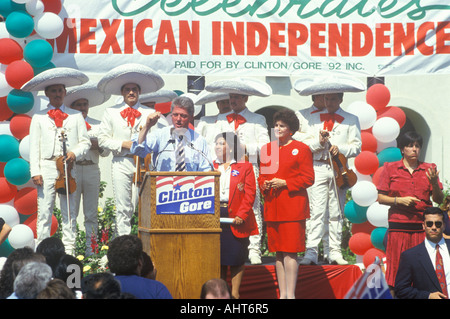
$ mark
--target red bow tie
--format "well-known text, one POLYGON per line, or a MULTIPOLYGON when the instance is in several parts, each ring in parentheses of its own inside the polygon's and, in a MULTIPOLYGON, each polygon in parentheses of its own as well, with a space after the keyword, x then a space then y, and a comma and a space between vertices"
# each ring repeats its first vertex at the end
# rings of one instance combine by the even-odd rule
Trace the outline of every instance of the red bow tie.
POLYGON ((63 112, 59 109, 52 109, 47 112, 48 116, 54 120, 56 126, 58 127, 62 127, 63 122, 68 116, 69 115, 63 112))
POLYGON ((341 123, 344 119, 345 118, 335 113, 331 114, 327 113, 322 113, 321 115, 320 113, 320 118, 324 123, 324 130, 331 131, 333 128, 335 120, 336 121, 339 123, 341 123))
POLYGON ((232 114, 228 114, 227 117, 228 122, 231 123, 234 121, 235 125, 235 130, 242 124, 246 122, 246 119, 242 116, 236 113, 230 113, 232 114))
POLYGON ((91 125, 86 121, 85 120, 87 130, 90 130, 91 129, 91 125))
POLYGON ((133 107, 128 107, 120 112, 120 113, 124 119, 127 118, 127 125, 132 126, 134 126, 135 120, 135 119, 141 115, 141 114, 138 110, 131 108, 133 107))

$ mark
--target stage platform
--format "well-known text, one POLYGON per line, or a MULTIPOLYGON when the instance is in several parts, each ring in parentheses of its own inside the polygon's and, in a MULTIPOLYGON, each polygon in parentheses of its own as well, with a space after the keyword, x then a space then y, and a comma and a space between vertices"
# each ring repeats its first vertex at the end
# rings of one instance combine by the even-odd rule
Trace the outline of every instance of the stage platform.
MULTIPOLYGON (((354 283, 362 274, 361 269, 356 265, 347 265, 343 266, 337 265, 315 265, 305 266, 301 265, 299 269, 296 296, 297 299, 343 299, 348 291, 354 283)), ((262 265, 256 265, 246 264, 245 270, 240 290, 240 299, 279 299, 279 294, 276 276, 274 258, 270 257, 262 257, 262 265)))

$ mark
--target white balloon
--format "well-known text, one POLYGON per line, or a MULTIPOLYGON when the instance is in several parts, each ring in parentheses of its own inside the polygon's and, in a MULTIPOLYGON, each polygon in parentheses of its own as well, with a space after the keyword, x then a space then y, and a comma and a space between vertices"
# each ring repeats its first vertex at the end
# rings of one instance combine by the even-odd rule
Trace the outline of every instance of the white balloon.
POLYGON ((390 117, 385 117, 378 119, 375 123, 372 128, 372 133, 375 138, 379 141, 385 143, 391 142, 397 138, 400 132, 400 127, 397 121, 390 117))
POLYGON ((390 206, 382 204, 378 203, 380 202, 375 202, 368 207, 366 214, 367 215, 367 219, 373 226, 378 227, 384 227, 388 228, 388 213, 390 206))
POLYGON ((11 0, 14 2, 20 4, 24 4, 30 2, 30 0, 11 0))
POLYGON ((361 130, 369 129, 369 128, 373 126, 376 121, 377 117, 377 114, 375 109, 369 104, 363 101, 354 101, 356 102, 351 103, 347 109, 347 112, 351 113, 358 117, 360 124, 361 130))
POLYGON ((371 182, 367 181, 358 181, 352 188, 351 192, 352 196, 352 198, 356 204, 363 207, 367 207, 374 203, 377 200, 378 196, 378 192, 375 185, 371 182))
POLYGON ((27 135, 20 141, 19 146, 19 152, 22 158, 29 162, 30 160, 29 156, 30 154, 30 148, 29 135, 27 135))
POLYGON ((11 231, 8 237, 9 242, 12 247, 16 249, 22 248, 25 247, 34 247, 34 234, 32 230, 29 226, 23 224, 19 224, 15 226, 13 226, 11 231))
POLYGON ((20 218, 18 213, 16 209, 11 205, 4 204, 0 204, 0 217, 4 219, 5 223, 9 225, 10 227, 14 227, 16 225, 20 224, 20 218))
POLYGON ((56 38, 63 32, 64 26, 63 20, 57 14, 50 12, 44 12, 43 14, 39 15, 34 18, 35 26, 35 31, 42 37, 46 39, 52 39, 56 38))
POLYGON ((26 5, 26 10, 30 15, 35 16, 42 14, 44 11, 44 5, 42 1, 38 0, 30 0, 32 1, 28 1, 26 5))
POLYGON ((0 135, 12 135, 10 128, 10 121, 4 121, 0 122, 0 135))
POLYGON ((10 86, 6 80, 6 78, 4 72, 0 72, 0 97, 8 96, 9 92, 14 88, 10 86))
POLYGON ((383 150, 390 147, 397 147, 397 143, 396 139, 395 139, 391 141, 386 143, 378 141, 377 146, 377 153, 379 153, 383 150))

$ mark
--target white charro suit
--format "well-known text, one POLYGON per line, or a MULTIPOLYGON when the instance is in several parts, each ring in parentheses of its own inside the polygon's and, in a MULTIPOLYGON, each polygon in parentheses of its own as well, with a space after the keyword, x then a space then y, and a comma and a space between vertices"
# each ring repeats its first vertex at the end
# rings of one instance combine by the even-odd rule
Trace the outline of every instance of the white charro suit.
MULTIPOLYGON (((103 149, 111 151, 113 156, 112 163, 112 179, 116 208, 116 235, 118 236, 131 234, 131 219, 134 213, 137 203, 137 191, 133 185, 133 176, 136 170, 134 156, 130 153, 129 149, 122 149, 122 141, 131 141, 133 135, 138 133, 140 129, 144 127, 149 114, 155 112, 155 110, 137 103, 133 108, 137 109, 141 115, 137 117, 133 126, 129 126, 126 119, 121 116, 120 112, 128 107, 124 102, 106 109, 103 116, 98 137, 99 145, 103 149)), ((168 123, 162 116, 158 122, 151 130, 159 129, 169 125, 168 123)))
MULTIPOLYGON (((76 161, 77 180, 76 199, 76 211, 78 216, 80 209, 81 195, 83 199, 83 204, 84 224, 85 228, 87 253, 88 255, 92 253, 91 244, 91 238, 94 233, 96 237, 98 228, 98 207, 100 184, 101 179, 99 165, 99 156, 103 157, 108 156, 109 151, 102 149, 90 149, 83 157, 76 161)), ((85 121, 88 123, 90 127, 87 132, 90 139, 97 139, 100 127, 100 121, 86 116, 85 121)))
POLYGON ((212 116, 204 116, 199 119, 195 126, 195 132, 204 137, 208 145, 210 153, 212 158, 215 158, 215 152, 214 148, 215 144, 215 137, 222 131, 218 128, 216 124, 218 115, 214 115, 212 116))
MULTIPOLYGON (((82 114, 78 111, 68 108, 63 105, 60 109, 69 115, 64 121, 61 128, 57 128, 54 121, 47 115, 47 111, 54 108, 50 104, 47 109, 34 114, 30 126, 30 167, 31 177, 35 176, 42 175, 43 181, 43 185, 37 187, 38 191, 37 243, 50 236, 52 214, 56 198, 55 181, 58 177, 56 165, 56 158, 62 155, 62 143, 60 140, 61 132, 64 131, 67 137, 66 146, 68 152, 73 152, 78 160, 89 150, 91 144, 87 134, 86 126, 82 114)), ((67 196, 63 195, 59 195, 60 204, 62 219, 63 242, 67 253, 71 253, 75 249, 76 228, 75 193, 69 194, 69 200, 71 224, 69 223, 67 207, 67 196)), ((76 169, 72 169, 71 175, 76 178, 76 169)))
MULTIPOLYGON (((246 151, 248 155, 249 159, 253 166, 256 180, 258 179, 259 173, 258 157, 260 153, 261 147, 270 142, 270 139, 266 122, 265 117, 259 114, 252 112, 247 108, 246 108, 238 114, 242 115, 245 118, 246 122, 242 124, 236 129, 234 122, 228 122, 227 115, 231 113, 221 114, 217 116, 216 128, 221 132, 233 131, 238 135, 240 142, 246 146, 246 151)), ((263 232, 263 221, 261 209, 260 194, 259 188, 257 186, 255 199, 253 207, 254 212, 258 226, 259 234, 257 235, 250 236, 249 255, 251 256, 255 254, 260 256, 261 240, 261 235, 263 232)))
MULTIPOLYGON (((323 237, 326 228, 325 223, 329 224, 329 246, 330 252, 329 259, 332 261, 342 257, 341 253, 342 217, 345 200, 345 196, 346 190, 338 189, 339 203, 336 197, 333 166, 330 165, 327 146, 322 146, 319 141, 319 132, 324 129, 324 125, 320 115, 328 112, 313 113, 310 118, 308 132, 303 142, 308 145, 313 153, 315 176, 315 182, 308 190, 308 194, 310 202, 311 214, 307 229, 307 251, 305 257, 317 263, 318 246, 323 237), (328 206, 328 215, 326 214, 328 206)), ((330 143, 337 146, 339 150, 346 158, 355 157, 361 152, 361 137, 359 121, 357 117, 339 108, 336 113, 344 118, 341 123, 335 122, 333 128, 330 133, 330 143)))
POLYGON ((307 136, 307 133, 309 129, 309 125, 311 116, 316 113, 326 112, 326 109, 322 110, 317 109, 313 103, 313 105, 305 109, 295 111, 296 116, 299 120, 299 129, 293 136, 293 138, 299 141, 303 141, 307 136))

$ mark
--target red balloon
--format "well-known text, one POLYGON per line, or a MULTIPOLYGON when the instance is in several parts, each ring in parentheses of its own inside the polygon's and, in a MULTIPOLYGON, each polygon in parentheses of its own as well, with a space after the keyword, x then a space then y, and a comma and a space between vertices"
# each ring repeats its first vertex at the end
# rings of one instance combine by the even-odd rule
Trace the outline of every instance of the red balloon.
POLYGON ((389 89, 383 84, 379 83, 373 85, 369 87, 366 93, 366 102, 372 106, 377 111, 384 109, 388 104, 390 100, 390 93, 389 89))
MULTIPOLYGON (((36 214, 33 214, 27 219, 22 223, 26 225, 29 227, 30 227, 34 234, 34 238, 37 238, 37 229, 36 225, 37 219, 37 214, 39 213, 34 213, 36 214)), ((52 214, 51 228, 50 232, 50 236, 53 236, 56 232, 58 228, 58 223, 57 218, 53 215, 52 214)))
POLYGON ((23 85, 34 77, 34 71, 31 65, 27 62, 23 60, 15 61, 8 65, 5 71, 5 77, 8 84, 12 87, 16 89, 20 89, 23 85))
POLYGON ((9 64, 14 61, 23 59, 23 49, 21 45, 14 40, 10 38, 4 38, 0 39, 0 46, 3 50, 0 50, 0 63, 3 64, 9 64))
POLYGON ((355 167, 359 173, 365 175, 369 175, 373 174, 377 170, 379 166, 379 162, 378 158, 375 153, 368 151, 362 151, 360 154, 355 157, 355 159, 354 163, 355 167))
POLYGON ((7 102, 7 96, 3 96, 5 97, 0 97, 0 121, 4 121, 9 119, 14 114, 12 110, 8 107, 7 102))
POLYGON ((384 168, 384 166, 380 166, 382 167, 379 167, 373 175, 372 177, 372 181, 375 186, 378 186, 379 179, 382 172, 384 168))
POLYGON ((44 5, 44 12, 51 12, 57 14, 59 14, 62 8, 62 5, 61 0, 42 0, 42 1, 44 5))
POLYGON ((6 162, 0 162, 0 177, 4 177, 4 168, 6 164, 6 162))
POLYGON ((169 113, 171 110, 171 104, 172 102, 168 101, 170 102, 160 103, 156 103, 154 107, 156 111, 157 111, 163 114, 169 113))
POLYGON ((365 222, 357 224, 353 223, 351 229, 352 234, 355 234, 361 232, 369 234, 371 234, 371 233, 376 227, 373 225, 368 221, 365 222))
POLYGON ((23 114, 18 114, 11 119, 10 124, 10 129, 13 136, 20 140, 29 135, 29 130, 31 121, 31 117, 29 115, 23 114))
POLYGON ((377 255, 382 262, 385 257, 386 259, 386 255, 382 250, 375 248, 369 248, 371 249, 367 250, 363 257, 363 263, 365 267, 366 268, 370 266, 375 260, 375 257, 377 257, 377 255))
POLYGON ((37 189, 33 187, 26 187, 19 190, 16 195, 14 201, 14 206, 19 214, 26 215, 30 215, 37 212, 37 189))
POLYGON ((361 139, 362 143, 361 147, 361 151, 369 151, 375 153, 377 150, 377 145, 378 143, 376 139, 371 132, 363 131, 361 133, 361 139))
POLYGON ((17 192, 17 188, 16 186, 11 184, 7 181, 5 177, 0 177, 0 203, 6 203, 13 199, 15 196, 17 192))
POLYGON ((390 117, 395 119, 399 124, 400 128, 401 128, 405 125, 406 121, 406 115, 402 109, 398 107, 393 106, 389 106, 377 113, 377 119, 384 117, 390 117))
POLYGON ((369 249, 374 248, 370 238, 370 234, 363 232, 359 232, 354 234, 350 237, 349 242, 348 244, 350 249, 354 254, 359 255, 364 255, 369 249))

